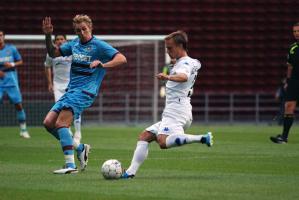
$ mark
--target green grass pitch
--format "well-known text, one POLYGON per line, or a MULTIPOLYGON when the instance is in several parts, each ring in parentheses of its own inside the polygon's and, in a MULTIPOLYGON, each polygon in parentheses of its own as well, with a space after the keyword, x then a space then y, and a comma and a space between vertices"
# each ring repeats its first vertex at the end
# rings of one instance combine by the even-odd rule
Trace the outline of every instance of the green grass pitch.
POLYGON ((61 149, 57 141, 42 128, 29 128, 32 139, 26 140, 19 137, 17 127, 12 128, 0 127, 0 200, 40 199, 44 200, 63 199, 69 199, 138 200, 191 200, 210 199, 233 200, 237 199, 244 200, 277 200, 299 199, 299 126, 292 127, 289 143, 285 145, 278 145, 270 142, 269 137, 280 132, 282 127, 274 126, 235 125, 229 126, 211 125, 209 126, 193 126, 187 132, 194 134, 211 130, 215 138, 215 144, 211 149, 204 145, 196 144, 187 145, 182 147, 165 150, 160 150, 155 142, 151 144, 148 158, 142 166, 134 179, 107 181, 100 175, 100 166, 107 159, 118 159, 124 167, 128 167, 135 147, 138 134, 145 127, 83 127, 83 142, 91 144, 92 148, 87 171, 72 175, 53 175, 52 171, 59 168, 64 164, 61 149))

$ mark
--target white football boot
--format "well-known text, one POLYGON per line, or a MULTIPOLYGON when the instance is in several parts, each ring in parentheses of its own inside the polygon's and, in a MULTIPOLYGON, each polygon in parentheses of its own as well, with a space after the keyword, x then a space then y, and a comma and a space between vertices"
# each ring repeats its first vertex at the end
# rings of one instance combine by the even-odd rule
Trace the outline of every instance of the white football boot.
POLYGON ((69 168, 64 168, 57 170, 53 171, 54 174, 73 174, 78 173, 78 169, 74 168, 73 168, 67 167, 69 168))
POLYGON ((84 148, 82 152, 77 154, 77 157, 80 162, 80 167, 81 171, 84 171, 86 169, 88 161, 88 156, 90 155, 88 155, 90 152, 91 146, 87 144, 83 144, 84 146, 84 148))
POLYGON ((29 131, 21 131, 20 134, 20 136, 26 139, 29 139, 30 137, 29 133, 27 132, 29 131))

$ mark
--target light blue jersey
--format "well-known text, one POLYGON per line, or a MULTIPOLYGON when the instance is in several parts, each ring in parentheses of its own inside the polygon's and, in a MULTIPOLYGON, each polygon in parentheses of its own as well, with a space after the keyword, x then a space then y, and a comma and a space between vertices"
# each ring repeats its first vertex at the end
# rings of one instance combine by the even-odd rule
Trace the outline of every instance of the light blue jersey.
POLYGON ((118 52, 115 48, 105 42, 98 39, 93 36, 91 40, 81 45, 79 38, 73 40, 60 46, 60 51, 63 56, 67 56, 72 55, 72 63, 71 68, 70 81, 68 86, 67 91, 54 105, 51 110, 55 112, 60 113, 64 109, 68 109, 72 110, 75 119, 78 119, 81 114, 83 110, 91 106, 95 99, 98 94, 99 88, 106 72, 106 69, 99 67, 94 68, 90 68, 90 64, 95 60, 99 60, 104 63, 111 61, 118 52))
POLYGON ((17 86, 18 88, 18 79, 17 75, 16 70, 15 68, 9 68, 9 69, 4 67, 4 63, 7 62, 16 62, 22 60, 21 56, 15 46, 10 44, 5 44, 4 48, 0 50, 0 70, 4 72, 5 72, 5 76, 1 78, 0 79, 0 87, 6 87, 17 86))
POLYGON ((106 73, 106 69, 100 67, 94 68, 90 68, 90 64, 95 60, 99 60, 103 63, 109 62, 118 52, 117 50, 107 43, 93 36, 91 40, 83 44, 80 42, 79 38, 77 38, 60 46, 60 51, 63 56, 67 56, 72 55, 72 64, 71 69, 70 82, 68 86, 68 90, 78 89, 90 94, 94 96, 98 95, 99 88, 104 77, 106 73))

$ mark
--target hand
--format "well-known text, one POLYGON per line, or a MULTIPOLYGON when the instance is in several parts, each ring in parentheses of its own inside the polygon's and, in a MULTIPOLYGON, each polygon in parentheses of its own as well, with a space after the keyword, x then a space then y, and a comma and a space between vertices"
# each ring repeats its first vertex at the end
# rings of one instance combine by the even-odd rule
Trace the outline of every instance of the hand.
POLYGON ((2 65, 6 68, 10 68, 16 66, 12 64, 14 63, 6 62, 2 65))
POLYGON ((0 71, 0 78, 3 78, 5 75, 6 74, 2 71, 0 71))
POLYGON ((53 86, 54 85, 50 84, 48 86, 48 91, 51 93, 53 93, 53 86))
POLYGON ((284 82, 283 88, 285 89, 283 90, 286 90, 290 81, 290 78, 286 78, 284 82))
POLYGON ((97 60, 93 61, 90 65, 90 68, 103 67, 103 63, 101 61, 97 60))
POLYGON ((169 80, 169 75, 167 75, 163 73, 159 73, 159 74, 155 76, 160 80, 169 80))
POLYGON ((51 23, 51 18, 49 17, 45 17, 45 18, 42 23, 42 29, 45 34, 52 34, 53 32, 53 25, 51 23))

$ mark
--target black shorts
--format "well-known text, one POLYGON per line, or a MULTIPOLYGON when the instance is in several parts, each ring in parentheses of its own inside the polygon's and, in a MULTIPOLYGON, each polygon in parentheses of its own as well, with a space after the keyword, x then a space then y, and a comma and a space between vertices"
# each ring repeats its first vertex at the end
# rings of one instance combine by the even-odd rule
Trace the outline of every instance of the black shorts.
POLYGON ((286 91, 286 101, 298 101, 299 99, 299 80, 290 80, 289 79, 288 84, 286 91))

